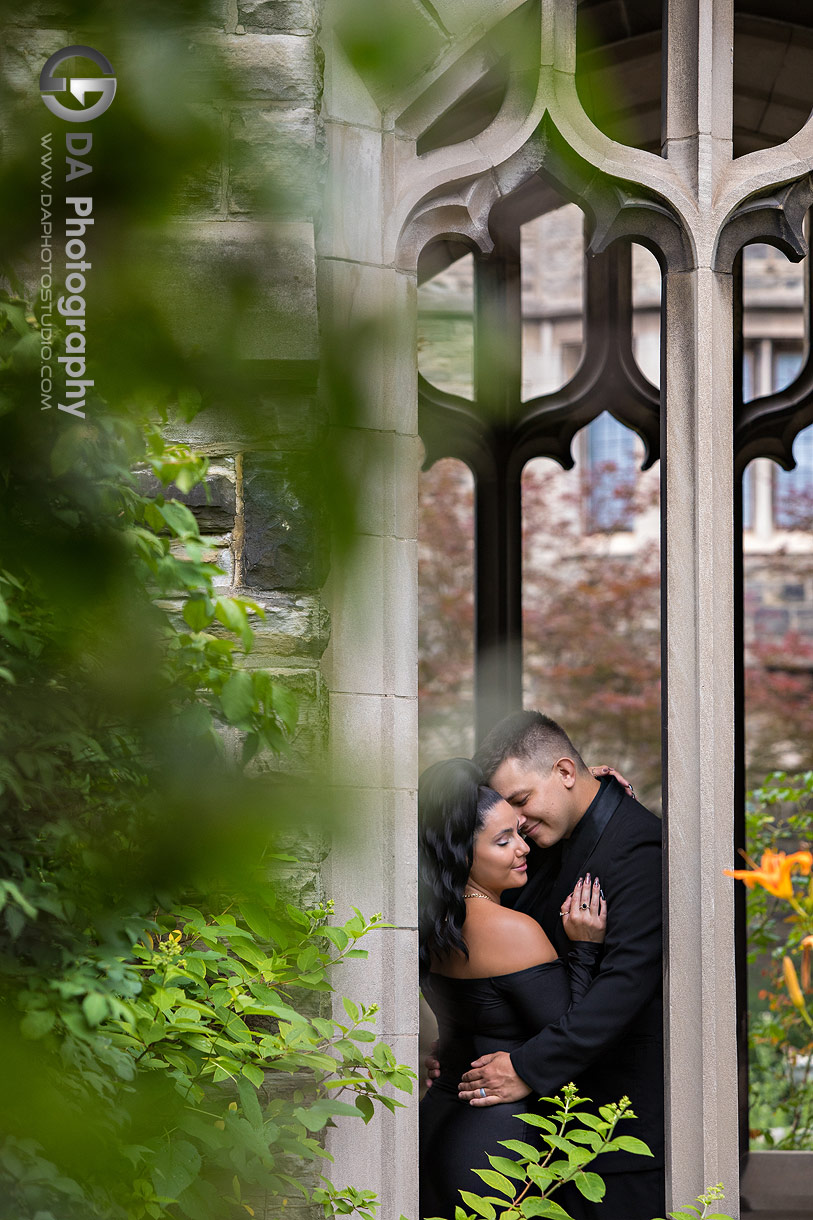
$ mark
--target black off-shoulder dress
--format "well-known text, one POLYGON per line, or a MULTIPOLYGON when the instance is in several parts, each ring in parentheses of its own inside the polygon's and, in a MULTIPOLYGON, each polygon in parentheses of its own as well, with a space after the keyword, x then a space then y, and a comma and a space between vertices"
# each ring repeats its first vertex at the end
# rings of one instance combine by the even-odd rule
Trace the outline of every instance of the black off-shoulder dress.
POLYGON ((513 1155, 498 1144, 501 1139, 520 1139, 534 1143, 533 1130, 513 1116, 536 1109, 536 1099, 531 1095, 521 1101, 478 1108, 458 1100, 458 1082, 473 1060, 497 1050, 511 1051, 562 1016, 584 995, 596 972, 601 946, 590 942, 575 942, 566 962, 558 959, 509 974, 475 979, 456 979, 431 972, 424 980, 423 992, 438 1021, 441 1073, 420 1103, 420 1214, 423 1220, 434 1217, 453 1220, 455 1207, 461 1204, 459 1189, 488 1194, 490 1190, 472 1170, 489 1168, 487 1154, 513 1155))

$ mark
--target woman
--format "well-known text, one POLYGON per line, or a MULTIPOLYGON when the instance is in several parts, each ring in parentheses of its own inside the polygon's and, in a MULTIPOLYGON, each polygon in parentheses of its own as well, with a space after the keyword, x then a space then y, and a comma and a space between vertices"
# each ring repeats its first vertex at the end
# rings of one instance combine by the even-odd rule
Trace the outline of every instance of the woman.
POLYGON ((453 1217, 461 1189, 481 1193, 485 1185, 471 1170, 490 1167, 486 1155, 503 1152, 497 1142, 510 1138, 527 1139, 527 1126, 513 1115, 531 1108, 527 1102, 474 1107, 458 1101, 457 1081, 473 1060, 494 1050, 511 1050, 566 1012, 588 988, 595 971, 606 924, 606 905, 601 896, 599 879, 581 881, 563 905, 562 915, 573 946, 567 964, 558 958, 547 936, 532 917, 499 905, 502 891, 526 884, 528 846, 520 834, 517 812, 483 782, 477 767, 468 760, 452 759, 429 768, 421 777, 419 789, 420 855, 420 951, 423 994, 438 1018, 441 1072, 420 1104, 421 1217, 453 1217))

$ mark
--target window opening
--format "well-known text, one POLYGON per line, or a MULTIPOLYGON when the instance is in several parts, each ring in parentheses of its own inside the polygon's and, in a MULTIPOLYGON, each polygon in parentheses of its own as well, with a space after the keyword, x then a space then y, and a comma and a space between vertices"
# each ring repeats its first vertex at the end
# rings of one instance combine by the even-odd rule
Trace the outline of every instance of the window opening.
POLYGON ((636 436, 605 411, 586 428, 585 512, 587 532, 609 532, 632 529, 634 518, 634 497, 636 481, 636 436))
POLYGON ((734 11, 733 112, 733 149, 735 157, 781 144, 797 133, 806 122, 810 112, 809 82, 813 68, 813 32, 810 28, 811 16, 807 6, 794 6, 792 22, 752 11, 754 6, 746 0, 735 0, 734 11))
POLYGON ((593 423, 577 436, 574 450, 580 458, 569 472, 547 458, 528 461, 522 475, 523 549, 522 553, 524 669, 524 702, 526 707, 541 707, 563 723, 589 757, 603 758, 608 750, 637 777, 636 788, 647 807, 660 809, 660 649, 659 470, 639 471, 643 446, 631 431, 622 429, 632 439, 634 483, 630 531, 591 533, 585 531, 585 456, 593 423))
POLYGON ((582 0, 578 7, 576 80, 580 100, 587 114, 602 131, 621 143, 659 153, 661 138, 661 66, 662 6, 657 4, 608 4, 603 0, 582 0))
POLYGON ((553 210, 522 225, 520 232, 522 324, 522 401, 557 390, 571 379, 581 361, 583 350, 584 255, 583 214, 576 205, 570 204, 553 210))
POLYGON ((421 770, 435 761, 451 756, 470 755, 474 750, 473 674, 474 662, 474 486, 472 474, 461 460, 442 459, 420 475, 418 558, 419 562, 419 746, 421 770))
POLYGON ((637 243, 632 243, 632 256, 633 353, 637 364, 643 373, 654 386, 660 386, 660 345, 662 281, 660 265, 651 251, 637 243))
MULTIPOLYGON (((768 458, 756 457, 745 470, 743 486, 743 620, 745 704, 746 829, 746 850, 758 859, 766 848, 790 851, 813 834, 813 821, 802 800, 766 800, 763 793, 775 785, 771 774, 787 772, 780 784, 789 794, 796 784, 791 777, 813 766, 813 484, 813 426, 800 433, 793 444, 797 468, 786 472, 768 458)), ((786 938, 785 909, 766 894, 747 896, 749 962, 747 972, 749 1096, 747 1125, 751 1150, 813 1150, 813 1107, 810 1103, 813 1074, 812 1045, 793 1030, 779 960, 771 954, 786 938)), ((763 243, 746 247, 743 259, 743 402, 782 393, 796 381, 806 360, 805 263, 793 264, 779 251, 763 243)), ((769 108, 759 135, 763 147, 779 139, 769 108)), ((766 58, 766 80, 774 79, 769 39, 761 49, 766 58)), ((757 72, 752 90, 762 89, 763 77, 757 72)))
POLYGON ((459 258, 418 287, 418 367, 422 375, 436 387, 471 400, 474 396, 473 258, 470 253, 459 258))

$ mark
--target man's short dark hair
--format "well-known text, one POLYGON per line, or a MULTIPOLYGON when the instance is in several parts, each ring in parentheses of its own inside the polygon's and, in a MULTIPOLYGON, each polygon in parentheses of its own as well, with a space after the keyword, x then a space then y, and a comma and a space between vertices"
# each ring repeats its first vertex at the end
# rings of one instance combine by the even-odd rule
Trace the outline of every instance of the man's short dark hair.
POLYGON ((580 773, 587 772, 587 767, 565 731, 552 719, 537 711, 521 711, 510 715, 498 723, 488 734, 473 757, 488 782, 503 762, 510 758, 526 763, 535 770, 544 773, 561 757, 571 757, 580 773))

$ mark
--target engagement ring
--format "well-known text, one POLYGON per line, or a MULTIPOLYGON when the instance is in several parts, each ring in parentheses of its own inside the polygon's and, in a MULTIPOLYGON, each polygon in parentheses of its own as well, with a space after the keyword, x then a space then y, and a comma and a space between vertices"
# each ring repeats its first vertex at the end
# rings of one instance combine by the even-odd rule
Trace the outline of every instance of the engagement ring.
POLYGON ((485 1088, 482 1087, 479 1089, 479 1093, 482 1098, 485 1098, 487 1094, 485 1088))

